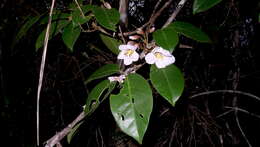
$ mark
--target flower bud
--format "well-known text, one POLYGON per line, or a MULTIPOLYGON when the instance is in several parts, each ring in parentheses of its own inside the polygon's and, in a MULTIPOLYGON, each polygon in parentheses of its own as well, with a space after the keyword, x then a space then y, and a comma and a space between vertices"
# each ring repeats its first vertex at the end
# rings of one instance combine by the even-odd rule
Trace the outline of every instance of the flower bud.
POLYGON ((104 4, 104 5, 107 9, 111 9, 112 8, 110 4, 107 2, 102 3, 104 4))
POLYGON ((151 27, 153 28, 150 28, 149 33, 151 33, 155 31, 155 27, 151 27))
POLYGON ((133 40, 137 40, 141 38, 140 37, 139 35, 132 35, 134 36, 129 36, 129 39, 133 40))

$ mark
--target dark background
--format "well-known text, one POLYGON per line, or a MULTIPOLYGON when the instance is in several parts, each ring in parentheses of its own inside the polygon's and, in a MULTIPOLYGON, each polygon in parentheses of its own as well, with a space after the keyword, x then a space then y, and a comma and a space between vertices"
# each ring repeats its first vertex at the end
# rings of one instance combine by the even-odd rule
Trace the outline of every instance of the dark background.
MULTIPOLYGON (((178 48, 173 53, 176 58, 176 65, 183 71, 185 78, 185 90, 181 98, 173 108, 157 94, 154 95, 154 106, 149 126, 143 142, 143 146, 211 146, 248 146, 246 138, 252 146, 258 146, 259 142, 258 132, 260 131, 260 108, 260 101, 244 94, 250 93, 260 97, 259 86, 260 79, 259 44, 259 10, 260 4, 257 0, 251 1, 242 0, 238 1, 226 0, 208 11, 194 15, 192 13, 192 1, 188 1, 176 19, 186 21, 201 28, 213 39, 213 44, 202 44, 183 37, 180 38, 181 44, 192 46, 192 49, 178 48), (235 90, 242 91, 241 94, 236 94, 221 92, 214 94, 206 94, 190 100, 190 97, 202 92, 216 90, 235 90), (236 114, 233 108, 239 108, 236 114)), ((47 12, 51 2, 46 0, 39 1, 27 0, 3 0, 0 4, 0 78, 1 146, 20 147, 36 146, 36 98, 38 79, 42 50, 36 52, 34 46, 37 36, 45 26, 33 27, 21 41, 14 45, 13 41, 17 32, 28 15, 33 16, 47 12)), ((85 78, 103 64, 116 63, 116 57, 112 54, 101 44, 97 33, 90 34, 82 34, 77 42, 73 53, 69 52, 63 44, 60 36, 54 38, 49 43, 40 107, 40 137, 42 143, 66 126, 81 112, 88 93, 96 83, 84 85, 85 78), (102 48, 101 53, 92 48, 102 48)), ((73 139, 70 145, 66 144, 66 138, 62 143, 66 146, 118 146, 122 147, 129 146, 139 146, 136 142, 119 131, 111 114, 108 102, 106 100, 91 117, 87 118, 73 139)), ((134 4, 129 11, 129 23, 138 26, 148 20, 156 1, 152 0, 140 1, 128 0, 134 4)), ((155 27, 159 28, 175 8, 177 2, 174 2, 156 22, 155 27)), ((56 9, 64 10, 70 1, 60 0, 56 2, 56 9)), ((118 7, 118 0, 109 0, 113 7, 118 7)), ((148 65, 143 68, 148 70, 148 65)))

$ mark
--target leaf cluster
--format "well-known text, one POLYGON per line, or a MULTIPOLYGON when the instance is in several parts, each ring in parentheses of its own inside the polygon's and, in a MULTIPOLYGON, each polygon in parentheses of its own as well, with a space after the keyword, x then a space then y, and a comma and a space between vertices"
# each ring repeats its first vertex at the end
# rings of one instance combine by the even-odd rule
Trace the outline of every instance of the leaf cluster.
MULTIPOLYGON (((153 108, 153 92, 152 87, 169 103, 174 106, 183 93, 185 85, 185 81, 181 70, 175 65, 170 65, 163 69, 159 69, 153 65, 150 67, 149 78, 145 79, 140 73, 126 73, 116 64, 107 64, 98 69, 86 79, 85 84, 100 80, 98 84, 93 88, 87 97, 84 112, 88 115, 92 114, 105 99, 109 97, 110 104, 110 108, 115 120, 122 131, 133 138, 141 144, 146 131, 148 127, 150 118, 153 108), (109 76, 126 74, 126 78, 123 83, 112 82, 106 79, 109 76), (119 93, 113 93, 115 89, 119 89, 119 93)), ((71 3, 69 11, 63 12, 56 10, 51 18, 52 19, 51 28, 49 34, 51 39, 60 34, 65 45, 72 53, 74 50, 74 46, 78 39, 81 33, 99 32, 99 36, 104 44, 110 51, 116 55, 119 53, 118 46, 125 42, 123 32, 120 32, 119 26, 120 14, 118 10, 114 8, 110 9, 95 5, 86 5, 71 3), (113 34, 119 34, 116 38, 113 34)), ((147 46, 151 45, 151 42, 173 53, 179 43, 179 36, 182 35, 186 37, 202 43, 211 43, 210 37, 198 27, 187 22, 179 21, 174 21, 166 27, 155 31, 147 33, 150 26, 145 31, 147 32, 137 34, 141 36, 139 42, 146 52, 147 46), (149 38, 149 33, 152 33, 152 38, 149 38)), ((31 28, 36 25, 46 25, 50 17, 43 14, 35 17, 30 17, 26 23, 21 28, 16 37, 15 41, 18 42, 27 32, 31 28)), ((193 6, 193 13, 196 14, 208 10, 222 0, 195 0, 193 6)), ((40 49, 43 45, 46 32, 44 28, 36 40, 35 46, 36 50, 40 49)), ((68 136, 69 143, 74 134, 81 124, 76 125, 68 136)), ((142 67, 138 65, 133 65, 130 69, 136 66, 142 67)))

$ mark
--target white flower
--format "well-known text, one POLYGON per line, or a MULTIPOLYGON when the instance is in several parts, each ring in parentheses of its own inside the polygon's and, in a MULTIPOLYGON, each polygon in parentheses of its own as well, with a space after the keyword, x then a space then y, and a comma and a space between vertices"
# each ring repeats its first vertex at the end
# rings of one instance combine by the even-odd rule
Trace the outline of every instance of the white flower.
POLYGON ((110 82, 114 82, 115 81, 120 83, 124 83, 123 82, 126 77, 125 75, 119 75, 121 76, 116 76, 108 77, 108 79, 110 82))
POLYGON ((138 47, 138 45, 136 44, 131 44, 131 42, 130 42, 126 45, 121 45, 119 46, 119 50, 121 50, 121 51, 118 56, 117 58, 119 59, 123 59, 124 60, 124 64, 126 65, 130 65, 133 62, 138 60, 139 58, 139 54, 135 51, 138 47))
POLYGON ((164 49, 160 47, 155 47, 152 51, 145 56, 145 59, 148 64, 154 64, 154 62, 158 69, 159 68, 164 68, 169 65, 175 62, 175 58, 169 51, 164 49))

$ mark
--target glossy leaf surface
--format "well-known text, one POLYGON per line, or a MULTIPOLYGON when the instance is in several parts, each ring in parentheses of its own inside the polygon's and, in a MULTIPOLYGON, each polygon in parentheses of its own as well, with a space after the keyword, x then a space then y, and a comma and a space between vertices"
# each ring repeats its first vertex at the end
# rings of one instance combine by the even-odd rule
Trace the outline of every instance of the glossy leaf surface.
POLYGON ((113 9, 107 9, 99 7, 93 7, 92 9, 96 19, 98 23, 107 29, 114 31, 116 31, 116 26, 115 26, 119 21, 120 14, 119 13, 117 10, 112 8, 113 9))
POLYGON ((64 44, 71 50, 69 51, 73 51, 73 48, 75 43, 80 35, 81 31, 80 27, 73 27, 73 24, 71 23, 65 27, 63 32, 62 37, 64 44))
POLYGON ((128 135, 132 137, 136 140, 141 144, 145 133, 148 126, 151 113, 152 112, 153 102, 152 92, 150 87, 147 81, 141 76, 137 74, 132 74, 128 75, 124 82, 123 87, 118 95, 111 95, 110 98, 110 105, 112 113, 118 125, 121 129, 124 132, 128 135))
POLYGON ((172 65, 165 67, 167 68, 159 69, 157 68, 153 65, 150 70, 150 77, 152 84, 160 95, 164 98, 170 103, 174 106, 176 102, 180 97, 181 96, 184 89, 184 80, 183 76, 181 72, 176 66, 172 64, 172 65))
POLYGON ((111 37, 101 34, 100 35, 101 39, 103 42, 107 47, 110 51, 117 55, 118 55, 119 51, 119 45, 123 43, 122 42, 111 37))
POLYGON ((72 21, 74 26, 77 26, 85 23, 89 21, 91 17, 92 16, 85 16, 85 13, 86 12, 88 11, 91 10, 87 7, 86 9, 82 9, 82 11, 84 11, 83 14, 81 13, 79 9, 74 10, 71 15, 72 17, 72 21), (84 14, 84 16, 82 15, 84 14))
POLYGON ((193 7, 193 14, 194 14, 205 11, 211 8, 223 0, 194 0, 193 7))
POLYGON ((166 27, 166 28, 158 30, 157 31, 153 33, 153 37, 154 39, 157 44, 158 45, 165 49, 170 51, 171 53, 174 50, 179 41, 179 38, 177 32, 175 31, 170 27, 166 27))
POLYGON ((115 83, 113 81, 111 84, 109 80, 105 80, 101 82, 94 87, 89 94, 87 99, 86 102, 85 109, 85 113, 88 115, 96 110, 96 109, 102 101, 106 98, 107 98, 110 93, 114 88, 115 87, 115 83))
POLYGON ((101 67, 88 77, 86 81, 85 80, 85 84, 86 84, 92 81, 93 80, 106 77, 107 76, 114 74, 118 72, 119 72, 119 66, 116 64, 108 64, 106 65, 105 65, 101 67))
POLYGON ((199 28, 191 24, 186 22, 177 21, 173 23, 169 25, 169 27, 173 28, 175 31, 187 37, 197 41, 199 42, 210 43, 211 41, 207 34, 205 33, 199 28))
POLYGON ((83 123, 83 121, 77 124, 77 125, 73 127, 67 136, 67 141, 70 145, 72 139, 78 131, 78 129, 83 123))

